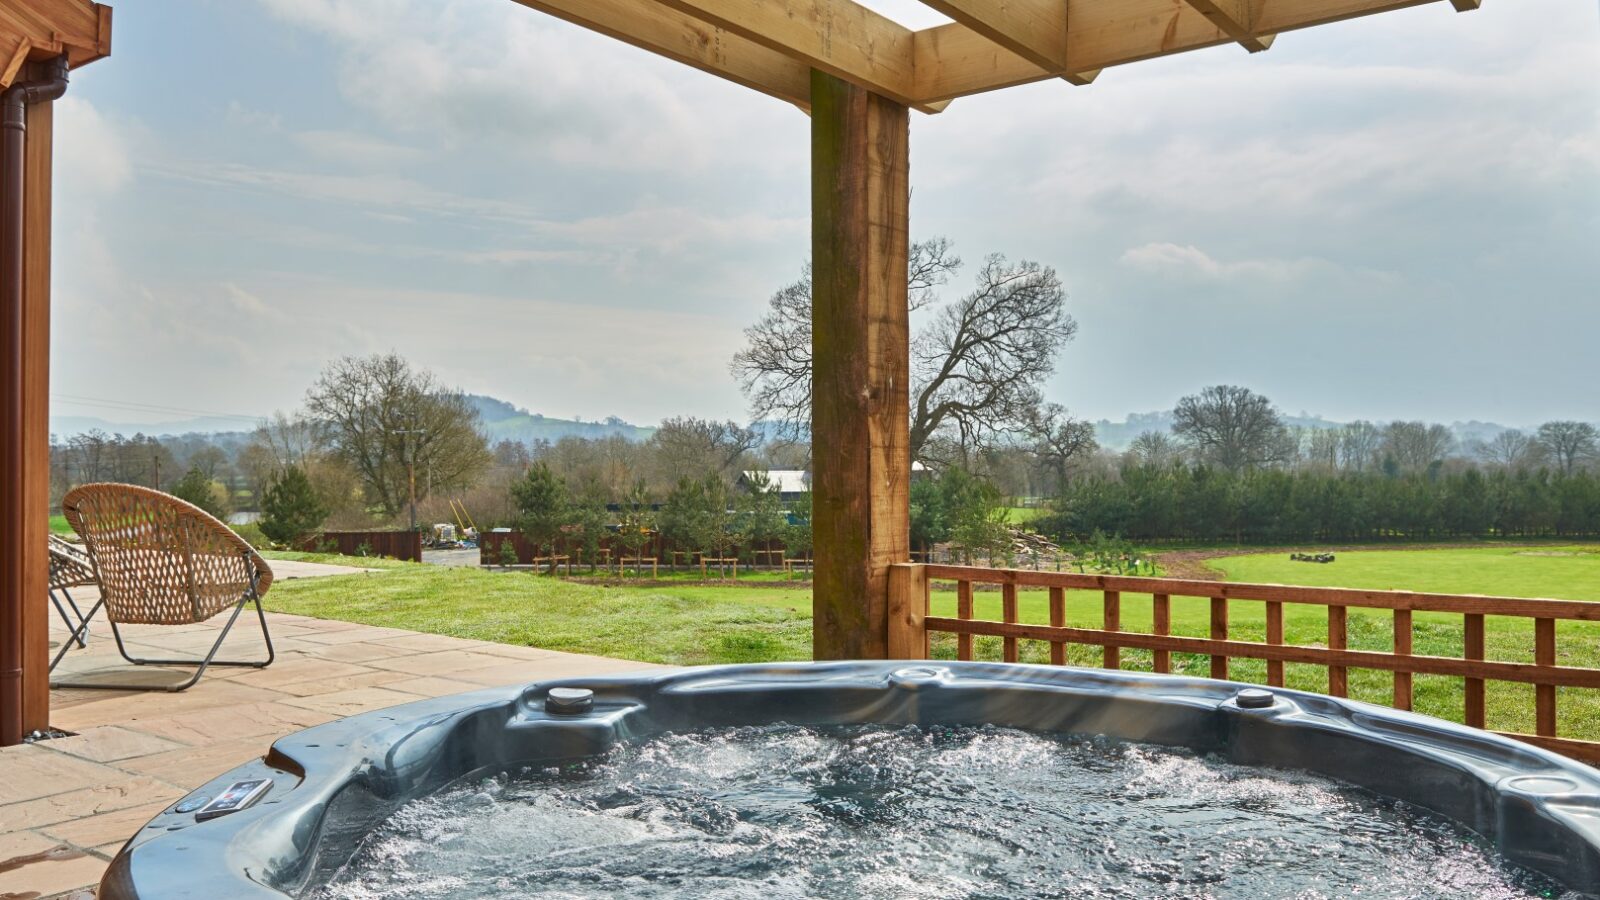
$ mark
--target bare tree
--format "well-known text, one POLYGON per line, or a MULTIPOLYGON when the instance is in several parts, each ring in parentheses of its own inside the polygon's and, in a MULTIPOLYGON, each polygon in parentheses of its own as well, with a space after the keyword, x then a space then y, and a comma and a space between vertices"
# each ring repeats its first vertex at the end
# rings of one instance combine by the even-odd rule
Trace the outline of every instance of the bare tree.
POLYGON ((330 364, 307 394, 307 410, 326 427, 335 452, 359 475, 370 499, 391 517, 405 507, 412 477, 419 500, 433 489, 467 487, 490 463, 486 439, 479 428, 477 411, 462 393, 445 389, 430 372, 415 370, 395 353, 359 358, 345 357, 330 364))
POLYGON ((1519 430, 1509 429, 1499 433, 1489 441, 1476 443, 1473 447, 1474 455, 1483 461, 1514 470, 1524 468, 1536 462, 1542 450, 1537 441, 1519 430))
POLYGON ((1347 470, 1360 472, 1376 465, 1378 453, 1382 442, 1382 430, 1370 421, 1358 420, 1344 426, 1339 433, 1339 456, 1342 467, 1347 470))
MULTIPOLYGON (((962 266, 945 238, 914 243, 908 261, 908 308, 931 316, 913 340, 910 439, 912 458, 922 459, 936 440, 964 455, 999 434, 1021 430, 1040 401, 1038 387, 1053 371, 1057 352, 1075 335, 1077 325, 1064 309, 1065 293, 1053 269, 1028 261, 1012 264, 1000 255, 989 256, 978 271, 974 290, 953 303, 940 300, 939 291, 962 266)), ((781 422, 791 437, 810 429, 812 381, 811 282, 809 266, 801 280, 775 293, 766 316, 745 331, 749 345, 735 356, 730 367, 749 399, 754 418, 781 422)))
POLYGON ((1200 457, 1227 470, 1236 472, 1284 461, 1292 455, 1292 442, 1278 412, 1267 398, 1242 387, 1218 385, 1205 388, 1199 394, 1182 397, 1174 411, 1174 433, 1195 449, 1200 457))
POLYGON ((1034 455, 1054 473, 1058 490, 1067 484, 1071 467, 1080 460, 1094 453, 1098 448, 1093 424, 1073 417, 1061 404, 1049 403, 1037 407, 1026 419, 1028 436, 1034 441, 1034 455))
POLYGON ((1166 432, 1146 431, 1138 435, 1130 444, 1128 452, 1138 464, 1148 467, 1166 467, 1180 457, 1181 448, 1166 432))
POLYGON ((761 444, 761 435, 756 429, 743 427, 732 421, 719 422, 688 417, 679 417, 663 420, 652 439, 668 480, 674 481, 686 477, 698 479, 709 473, 726 476, 737 462, 761 444))
POLYGON ((1555 461, 1563 473, 1571 474, 1581 462, 1600 456, 1600 432, 1592 424, 1575 421, 1551 421, 1540 426, 1538 430, 1538 442, 1555 461))
POLYGON ((1420 421, 1395 421, 1386 426, 1383 433, 1382 452, 1396 463, 1402 471, 1421 472, 1444 460, 1450 454, 1455 440, 1447 427, 1437 424, 1430 425, 1420 421))

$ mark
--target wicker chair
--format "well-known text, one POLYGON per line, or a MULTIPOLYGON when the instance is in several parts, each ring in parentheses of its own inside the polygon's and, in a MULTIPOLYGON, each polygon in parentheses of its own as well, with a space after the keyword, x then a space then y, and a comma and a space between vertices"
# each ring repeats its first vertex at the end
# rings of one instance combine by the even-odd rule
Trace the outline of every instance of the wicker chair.
MULTIPOLYGON (((275 657, 260 598, 271 587, 272 571, 256 551, 224 524, 196 506, 164 493, 131 484, 87 484, 71 490, 63 499, 63 511, 69 523, 84 538, 100 587, 100 599, 72 636, 79 641, 96 612, 104 605, 120 655, 135 665, 196 665, 194 675, 180 684, 155 688, 176 692, 194 685, 211 665, 265 668, 275 657), (142 659, 129 656, 118 627, 127 624, 187 625, 204 621, 230 608, 233 612, 203 659, 142 659), (247 605, 254 602, 266 644, 266 659, 258 661, 215 659, 219 647, 247 605)), ((51 687, 133 690, 151 689, 151 685, 53 681, 51 687)), ((74 641, 66 641, 50 665, 53 671, 74 641)))
POLYGON ((92 562, 84 551, 65 539, 53 534, 48 537, 49 562, 48 575, 48 593, 52 604, 80 647, 86 647, 86 634, 79 632, 86 620, 70 593, 70 588, 97 584, 92 562), (66 611, 70 607, 71 615, 66 611))

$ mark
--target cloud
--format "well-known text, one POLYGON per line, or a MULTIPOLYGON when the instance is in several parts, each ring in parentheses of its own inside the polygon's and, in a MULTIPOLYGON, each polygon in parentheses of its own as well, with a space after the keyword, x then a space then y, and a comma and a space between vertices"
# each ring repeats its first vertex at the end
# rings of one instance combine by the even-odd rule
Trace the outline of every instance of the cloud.
POLYGON ((745 155, 738 139, 764 123, 796 117, 795 111, 749 91, 550 17, 508 3, 486 4, 473 0, 259 0, 271 12, 284 21, 327 38, 339 54, 339 85, 345 100, 399 133, 448 146, 478 145, 486 141, 519 155, 581 169, 659 172, 781 166, 804 160, 804 147, 777 154, 775 159, 745 155), (745 111, 743 116, 706 116, 705 109, 731 106, 745 111))
POLYGON ((340 130, 302 131, 294 135, 294 142, 315 157, 361 168, 391 168, 411 165, 427 159, 427 153, 420 148, 384 140, 369 134, 340 130))
POLYGON ((69 174, 74 188, 104 193, 121 189, 133 179, 133 168, 129 153, 128 142, 122 130, 103 115, 94 104, 83 98, 70 94, 55 102, 55 131, 54 148, 57 171, 69 174))
POLYGON ((1156 241, 1126 250, 1118 261, 1124 265, 1157 273, 1181 276, 1197 276, 1209 279, 1249 278, 1288 281, 1307 277, 1318 271, 1334 268, 1328 261, 1308 258, 1295 260, 1255 259, 1220 262, 1195 246, 1156 241))

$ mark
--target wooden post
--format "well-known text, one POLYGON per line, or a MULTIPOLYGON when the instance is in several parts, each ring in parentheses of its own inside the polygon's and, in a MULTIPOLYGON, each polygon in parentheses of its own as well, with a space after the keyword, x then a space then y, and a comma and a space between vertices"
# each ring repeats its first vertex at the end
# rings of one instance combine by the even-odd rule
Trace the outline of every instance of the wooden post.
MULTIPOLYGON (((1103 596, 1103 630, 1108 631, 1121 631, 1120 614, 1120 592, 1107 590, 1103 596)), ((1108 645, 1103 648, 1103 667, 1109 669, 1119 669, 1121 661, 1120 648, 1108 645)))
MULTIPOLYGON (((1210 601, 1210 637, 1214 640, 1227 640, 1229 632, 1228 601, 1223 597, 1212 597, 1210 601)), ((1229 658, 1225 655, 1215 654, 1210 657, 1210 678, 1224 680, 1229 679, 1229 658)))
MULTIPOLYGON (((53 107, 49 101, 34 101, 23 108, 25 137, 4 154, 7 162, 20 162, 20 171, 6 167, 7 221, 0 222, 9 246, 19 250, 19 255, 5 254, 6 289, 0 316, 0 344, 9 349, 0 367, 0 419, 8 423, 0 458, 5 484, 0 486, 0 533, 5 534, 0 571, 0 605, 16 614, 17 633, 4 636, 20 653, 6 657, 5 689, 0 695, 0 744, 19 743, 28 732, 49 727, 47 557, 49 462, 48 421, 49 315, 53 107)), ((43 65, 32 64, 16 74, 21 82, 50 78, 43 65)))
MULTIPOLYGON (((1328 611, 1328 638, 1327 645, 1330 650, 1347 650, 1347 608, 1342 606, 1329 606, 1328 611)), ((1346 667, 1330 665, 1328 669, 1329 689, 1328 693, 1335 697, 1348 697, 1348 673, 1346 667)))
MULTIPOLYGON (((1153 634, 1165 636, 1170 635, 1171 615, 1170 596, 1166 594, 1154 594, 1152 598, 1153 604, 1153 634)), ((1171 672, 1171 650, 1154 650, 1153 655, 1154 672, 1166 674, 1171 672)))
POLYGON ((909 561, 909 322, 907 285, 909 196, 909 113, 907 107, 821 72, 811 72, 813 250, 813 481, 815 566, 813 655, 817 659, 879 659, 887 655, 889 565, 909 561))
MULTIPOLYGON (((18 437, 23 469, 24 489, 20 504, 21 522, 5 521, 5 534, 23 547, 22 572, 24 615, 24 728, 29 731, 49 727, 48 551, 49 485, 49 384, 52 200, 53 102, 30 104, 28 111, 28 140, 25 158, 25 191, 24 304, 22 316, 23 380, 19 388, 24 420, 23 434, 18 437)), ((32 77, 45 77, 44 67, 40 64, 32 77)))
POLYGON ((889 601, 888 659, 927 659, 930 654, 929 636, 924 623, 928 611, 930 595, 930 584, 925 566, 906 563, 891 565, 889 572, 889 601))

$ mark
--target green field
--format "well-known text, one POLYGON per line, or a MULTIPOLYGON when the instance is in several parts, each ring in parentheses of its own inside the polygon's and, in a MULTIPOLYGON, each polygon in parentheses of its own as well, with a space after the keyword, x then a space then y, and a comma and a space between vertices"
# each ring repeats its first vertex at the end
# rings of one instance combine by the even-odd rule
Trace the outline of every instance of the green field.
MULTIPOLYGON (((543 575, 378 561, 385 571, 365 575, 284 581, 273 586, 265 601, 270 610, 552 649, 674 664, 696 664, 808 659, 810 655, 810 591, 805 588, 676 585, 602 586, 573 583, 543 575)), ((271 554, 275 556, 370 566, 374 562, 307 554, 271 554)))
POLYGON ((73 535, 75 532, 67 521, 64 515, 50 515, 49 527, 52 534, 73 535))
MULTIPOLYGON (((674 664, 777 661, 810 658, 810 591, 779 586, 660 584, 605 586, 568 583, 548 576, 383 562, 385 571, 369 575, 281 582, 268 596, 268 606, 279 611, 571 651, 674 664)), ((1212 560, 1211 564, 1234 580, 1600 600, 1600 547, 1378 551, 1341 553, 1334 564, 1291 563, 1284 552, 1212 560)), ((1533 731, 1533 686, 1489 684, 1488 726, 1500 730, 1533 731)), ((1416 654, 1460 657, 1463 651, 1460 615, 1418 613, 1414 622, 1416 654)), ((1560 690, 1560 734, 1600 740, 1600 691, 1560 690)), ((1532 662, 1532 622, 1490 617, 1486 624, 1489 659, 1532 662)), ((1558 623, 1558 660, 1565 665, 1600 667, 1600 623, 1558 623)), ((1461 679, 1417 675, 1414 688, 1417 711, 1460 721, 1461 679)), ((1392 616, 1385 611, 1350 610, 1348 628, 1351 649, 1389 650, 1392 645, 1392 616)), ((1285 640, 1306 645, 1326 643, 1327 625, 1324 609, 1286 605, 1285 640)), ((1209 604, 1204 598, 1173 598, 1173 633, 1200 637, 1209 634, 1209 604)), ((1242 640, 1264 640, 1264 604, 1235 600, 1230 609, 1231 635, 1242 640)), ((1350 670, 1351 696, 1384 704, 1391 698, 1392 676, 1382 671, 1350 670)), ((1068 625, 1100 627, 1103 601, 1097 593, 1068 593, 1068 625)), ((1132 631, 1152 628, 1149 596, 1123 595, 1122 626, 1132 631)), ((1326 691, 1325 668, 1291 664, 1285 667, 1289 687, 1326 691)), ((1047 593, 1024 590, 1019 597, 1019 616, 1025 622, 1048 623, 1047 593)), ((1174 672, 1208 675, 1209 657, 1174 653, 1174 672)), ((1236 659, 1230 675, 1239 680, 1265 682, 1264 662, 1236 659)), ((1000 618, 1000 593, 980 590, 974 601, 980 618, 1000 618)), ((1069 647, 1069 662, 1099 666, 1099 647, 1069 647)), ((954 615, 955 593, 940 589, 932 595, 935 615, 954 615)), ((1048 644, 1022 641, 1023 661, 1047 662, 1048 644)), ((1149 651, 1124 650, 1124 668, 1149 670, 1149 651)), ((1000 659, 1001 641, 983 638, 975 641, 978 658, 1000 659)), ((954 658, 955 640, 942 636, 933 643, 935 658, 954 658)), ((340 560, 297 553, 300 558, 340 560)))

